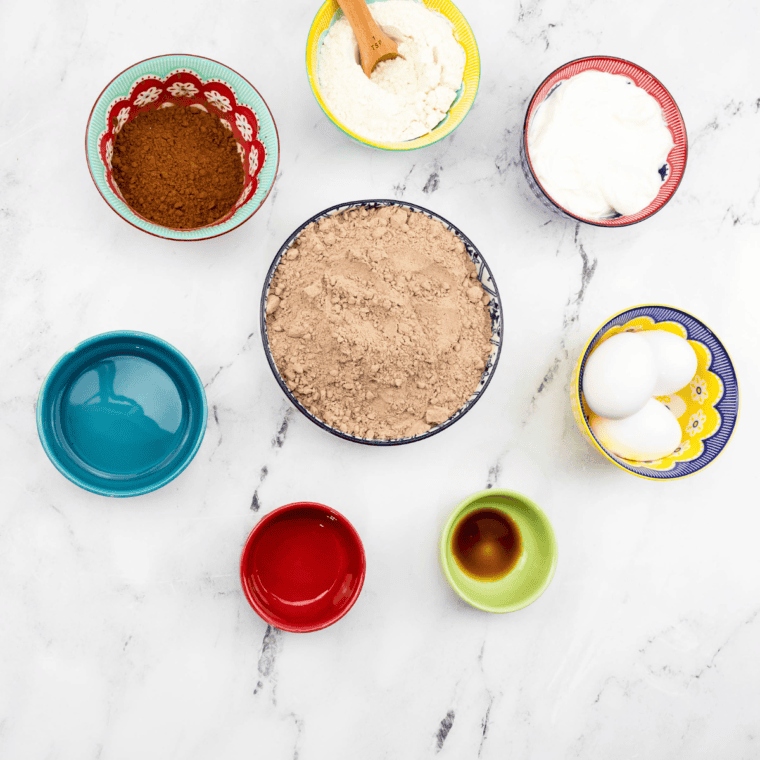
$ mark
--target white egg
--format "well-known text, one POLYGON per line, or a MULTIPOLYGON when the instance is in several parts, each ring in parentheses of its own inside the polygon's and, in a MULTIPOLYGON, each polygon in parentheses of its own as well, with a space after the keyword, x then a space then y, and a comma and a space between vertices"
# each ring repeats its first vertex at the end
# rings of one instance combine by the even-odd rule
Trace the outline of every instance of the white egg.
POLYGON ((644 462, 659 459, 672 453, 681 443, 681 429, 679 423, 668 409, 655 399, 650 398, 640 411, 624 419, 615 420, 591 415, 590 426, 599 442, 611 452, 625 459, 644 462))
POLYGON ((620 419, 638 412, 654 394, 657 372, 654 354, 647 341, 642 338, 640 333, 623 332, 615 335, 599 345, 590 356, 584 368, 583 391, 586 402, 594 414, 611 419, 620 419))
POLYGON ((658 374, 653 395, 660 396, 674 394, 683 388, 692 380, 697 369, 697 356, 691 345, 683 338, 673 333, 663 330, 653 330, 640 333, 642 338, 647 342, 654 353, 658 374))

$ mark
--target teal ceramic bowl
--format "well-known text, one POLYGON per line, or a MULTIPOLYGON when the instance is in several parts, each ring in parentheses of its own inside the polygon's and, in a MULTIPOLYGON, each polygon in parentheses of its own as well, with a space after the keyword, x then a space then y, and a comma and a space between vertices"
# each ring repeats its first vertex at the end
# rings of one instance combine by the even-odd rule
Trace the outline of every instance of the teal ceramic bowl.
POLYGON ((198 56, 177 54, 159 56, 142 61, 123 71, 108 84, 96 101, 87 124, 85 144, 88 165, 93 180, 102 197, 117 214, 137 228, 154 235, 173 240, 197 240, 215 237, 234 229, 252 217, 265 201, 273 186, 279 162, 279 141, 274 119, 265 102, 253 85, 235 71, 213 60, 198 56), (240 198, 227 214, 211 224, 196 229, 174 229, 156 224, 136 213, 125 202, 112 174, 113 142, 123 127, 140 112, 179 105, 195 107, 217 115, 235 136, 245 175, 244 187, 240 198))
POLYGON ((534 502, 518 492, 504 489, 490 489, 474 494, 460 504, 450 516, 442 532, 440 546, 440 558, 444 574, 454 590, 464 601, 481 610, 499 613, 516 611, 532 603, 545 591, 552 579, 556 568, 558 550, 554 531, 548 517, 534 502), (516 526, 520 534, 523 549, 514 568, 504 576, 495 580, 478 580, 465 573, 454 556, 452 542, 457 525, 471 514, 480 510, 494 510, 506 514, 516 526))
POLYGON ((130 331, 116 331, 95 336, 81 343, 57 361, 43 383, 37 405, 37 424, 39 437, 46 454, 58 470, 73 483, 91 492, 114 497, 138 496, 160 488, 178 476, 194 457, 202 441, 206 427, 207 407, 203 385, 189 361, 171 345, 152 335, 130 331))

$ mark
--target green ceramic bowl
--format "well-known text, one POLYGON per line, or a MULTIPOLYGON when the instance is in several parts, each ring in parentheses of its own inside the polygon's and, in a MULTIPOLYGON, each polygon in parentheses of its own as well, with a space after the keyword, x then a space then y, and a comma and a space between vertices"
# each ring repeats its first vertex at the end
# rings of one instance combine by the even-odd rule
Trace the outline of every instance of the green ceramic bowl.
POLYGON ((491 489, 476 493, 461 503, 450 516, 443 530, 440 545, 440 557, 444 574, 452 587, 463 600, 484 611, 501 613, 515 611, 529 605, 541 595, 550 583, 555 571, 558 552, 556 540, 552 526, 544 512, 532 501, 520 493, 504 489, 491 489), (494 581, 475 580, 462 571, 452 554, 452 535, 457 524, 470 513, 482 509, 495 509, 508 515, 516 523, 521 535, 524 550, 515 568, 502 578, 494 581))

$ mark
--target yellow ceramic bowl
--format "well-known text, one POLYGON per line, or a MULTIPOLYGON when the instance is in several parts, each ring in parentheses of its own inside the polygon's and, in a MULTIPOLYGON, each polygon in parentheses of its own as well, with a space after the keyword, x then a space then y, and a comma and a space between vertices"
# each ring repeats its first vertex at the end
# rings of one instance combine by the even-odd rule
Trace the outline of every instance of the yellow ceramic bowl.
POLYGON ((645 305, 628 309, 613 316, 592 336, 581 354, 572 379, 572 406, 578 426, 595 448, 620 468, 641 477, 658 480, 673 480, 693 474, 711 463, 724 449, 735 428, 739 410, 739 388, 735 370, 726 350, 715 334, 695 317, 679 309, 662 305, 645 305), (669 331, 688 340, 698 358, 697 370, 691 382, 671 397, 658 397, 677 418, 682 430, 681 444, 672 455, 650 462, 637 462, 621 458, 604 448, 592 433, 589 424, 589 411, 582 393, 583 370, 587 359, 596 347, 614 335, 623 331, 643 331, 656 329, 669 331))
MULTIPOLYGON (((336 0, 326 0, 317 13, 310 29, 307 41, 306 56, 307 71, 310 85, 317 101, 324 112, 335 125, 355 141, 374 148, 393 151, 412 150, 434 144, 454 131, 462 122, 472 106, 478 90, 480 71, 480 62, 478 49, 472 30, 463 15, 450 0, 422 0, 425 6, 440 13, 453 23, 455 37, 465 50, 466 60, 462 87, 443 121, 427 134, 413 140, 401 142, 374 142, 363 138, 340 123, 330 110, 320 92, 318 76, 318 50, 330 26, 343 15, 336 0)), ((384 0, 370 0, 370 2, 381 2, 384 0)))

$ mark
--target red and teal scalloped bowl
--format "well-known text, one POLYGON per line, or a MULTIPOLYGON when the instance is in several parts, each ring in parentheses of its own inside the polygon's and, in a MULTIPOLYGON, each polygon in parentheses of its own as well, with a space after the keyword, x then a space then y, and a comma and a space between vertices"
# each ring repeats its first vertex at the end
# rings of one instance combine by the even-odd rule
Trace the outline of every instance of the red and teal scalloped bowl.
POLYGON ((108 205, 120 216, 135 227, 153 235, 172 240, 199 240, 215 237, 235 229, 253 216, 269 195, 277 174, 279 159, 279 141, 275 122, 267 105, 253 85, 235 71, 214 60, 194 55, 175 54, 149 58, 126 69, 111 81, 96 100, 87 125, 85 145, 89 170, 96 187, 108 205), (239 199, 226 215, 209 225, 192 229, 176 229, 159 225, 138 214, 126 204, 112 174, 113 141, 116 134, 140 112, 175 106, 194 106, 217 115, 235 136, 244 169, 244 188, 239 199))
POLYGON ((529 185, 540 201, 548 208, 560 216, 600 227, 621 227, 634 224, 650 217, 664 207, 674 195, 683 177, 687 160, 688 144, 686 129, 682 116, 674 99, 661 82, 643 68, 627 60, 608 56, 591 56, 568 62, 551 73, 539 86, 530 101, 526 113, 520 147, 522 168, 529 185), (647 207, 634 214, 622 215, 599 219, 586 218, 574 214, 553 199, 541 183, 533 170, 528 144, 528 135, 531 119, 543 102, 565 81, 578 74, 590 70, 624 76, 657 100, 662 109, 664 119, 675 143, 659 172, 663 182, 656 197, 647 207))

